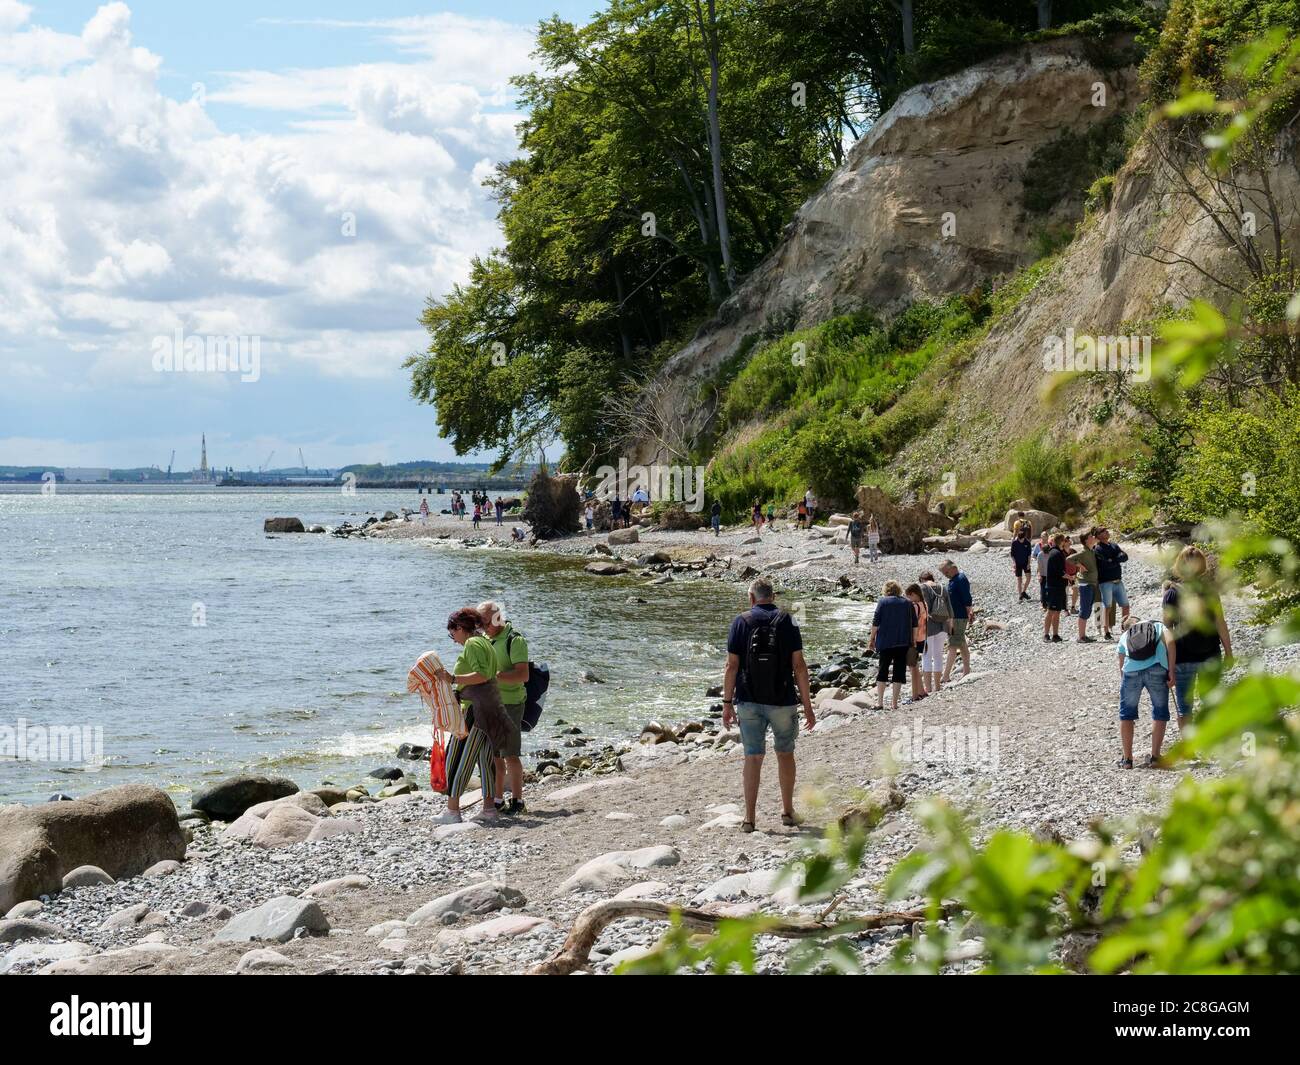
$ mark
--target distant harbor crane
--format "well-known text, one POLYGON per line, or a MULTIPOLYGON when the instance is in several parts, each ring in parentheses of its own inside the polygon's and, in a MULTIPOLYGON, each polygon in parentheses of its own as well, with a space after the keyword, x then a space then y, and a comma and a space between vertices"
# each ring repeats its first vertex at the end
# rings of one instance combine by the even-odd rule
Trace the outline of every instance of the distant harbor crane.
POLYGON ((274 457, 275 452, 273 449, 258 470, 259 474, 265 472, 274 457))
POLYGON ((299 452, 300 463, 302 466, 304 475, 308 475, 308 469, 304 459, 302 449, 298 448, 299 452))
POLYGON ((171 481, 175 455, 175 449, 173 449, 169 461, 166 477, 167 481, 171 481))

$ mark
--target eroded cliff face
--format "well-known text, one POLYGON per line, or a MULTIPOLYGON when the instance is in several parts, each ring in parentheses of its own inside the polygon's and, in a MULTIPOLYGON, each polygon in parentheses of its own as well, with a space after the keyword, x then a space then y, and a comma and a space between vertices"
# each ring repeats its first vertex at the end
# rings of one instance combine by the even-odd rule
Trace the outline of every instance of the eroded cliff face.
MULTIPOLYGON (((798 328, 865 306, 888 314, 911 301, 969 290, 982 280, 1015 271, 1033 258, 1034 230, 1053 219, 1028 215, 1022 206, 1025 168, 1034 151, 1069 130, 1080 132, 1137 104, 1136 74, 1132 68, 1104 69, 1092 61, 1082 41, 1064 40, 1027 47, 982 63, 950 78, 912 88, 862 137, 823 188, 796 213, 780 246, 750 274, 694 339, 666 363, 661 377, 692 433, 702 429, 709 412, 693 409, 700 382, 712 376, 746 339, 779 323, 782 329, 798 328)), ((635 451, 635 461, 656 461, 665 457, 656 441, 644 440, 635 451)), ((1078 200, 1059 209, 1078 212, 1078 200)))
MULTIPOLYGON (((1046 275, 1009 314, 997 321, 951 382, 960 400, 947 405, 942 420, 898 455, 893 465, 901 483, 917 488, 937 482, 943 470, 957 474, 959 481, 998 468, 1018 441, 1041 432, 1058 441, 1079 440, 1106 432, 1127 433, 1132 412, 1121 408, 1105 427, 1091 417, 1101 392, 1097 378, 1075 378, 1063 389, 1052 390, 1057 341, 1073 338, 1076 351, 1082 351, 1079 338, 1125 338, 1132 357, 1124 370, 1142 381, 1150 371, 1149 354, 1158 338, 1152 320, 1199 297, 1224 307, 1236 297, 1214 279, 1240 284, 1246 276, 1242 259, 1198 200, 1213 206, 1220 222, 1229 228, 1251 225, 1268 248, 1272 246, 1271 207, 1261 194, 1246 192, 1238 199, 1221 184, 1217 188, 1200 167, 1188 163, 1175 174, 1147 136, 1116 175, 1109 207, 1088 220, 1046 275)), ((1300 240, 1300 163, 1294 139, 1278 143, 1278 153, 1267 177, 1284 242, 1300 240)), ((1122 361, 1122 347, 1096 369, 1112 369, 1122 361)), ((1258 175, 1239 175, 1244 185, 1263 188, 1258 175)))

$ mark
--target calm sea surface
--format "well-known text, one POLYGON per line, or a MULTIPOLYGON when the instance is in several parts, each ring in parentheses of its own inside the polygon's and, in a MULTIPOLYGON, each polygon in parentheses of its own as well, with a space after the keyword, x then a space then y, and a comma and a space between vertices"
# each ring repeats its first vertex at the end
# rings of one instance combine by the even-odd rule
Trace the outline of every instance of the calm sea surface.
MULTIPOLYGON (((579 562, 523 552, 408 541, 369 541, 317 535, 264 536, 263 518, 289 514, 330 526, 419 501, 414 491, 361 490, 347 497, 335 489, 222 489, 204 486, 139 487, 61 485, 50 497, 33 487, 0 486, 0 748, 25 723, 29 740, 54 725, 103 729, 103 768, 0 754, 0 801, 42 801, 58 790, 79 796, 115 784, 143 781, 183 794, 231 772, 249 769, 290 776, 303 786, 352 782, 380 764, 392 764, 399 742, 428 743, 429 723, 417 697, 405 691, 406 672, 421 652, 435 648, 450 665, 455 649, 445 635, 445 617, 456 606, 496 598, 530 641, 533 660, 549 662, 553 680, 542 727, 524 739, 527 747, 554 745, 558 717, 598 737, 623 738, 650 719, 681 720, 705 708, 704 687, 719 682, 727 622, 744 604, 739 590, 709 580, 642 589, 636 579, 589 577, 579 562), (586 670, 606 683, 582 682, 586 670), (637 593, 649 603, 627 603, 637 593)), ((832 602, 810 605, 805 639, 813 653, 836 647, 860 608, 832 602)))

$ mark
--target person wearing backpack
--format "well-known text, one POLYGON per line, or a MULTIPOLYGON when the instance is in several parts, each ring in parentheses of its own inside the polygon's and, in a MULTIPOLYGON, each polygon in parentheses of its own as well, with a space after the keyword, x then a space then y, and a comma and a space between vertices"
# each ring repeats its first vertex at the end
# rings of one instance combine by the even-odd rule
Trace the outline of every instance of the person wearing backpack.
POLYGON ((1143 689, 1147 692, 1151 700, 1152 728, 1152 752, 1144 764, 1145 768, 1159 768, 1162 744, 1169 717, 1170 689, 1175 686, 1176 648, 1171 630, 1160 622, 1134 620, 1117 643, 1117 657, 1121 678, 1119 717, 1122 749, 1122 756, 1118 764, 1121 769, 1133 769, 1132 744, 1143 689))
POLYGON ((723 727, 728 729, 738 722, 744 751, 743 786, 746 811, 741 832, 752 833, 756 825, 756 807, 762 765, 766 752, 766 733, 770 727, 777 759, 782 809, 781 824, 792 827, 798 823, 793 810, 795 775, 794 749, 798 731, 798 710, 801 703, 806 730, 816 725, 811 699, 808 668, 803 655, 801 634, 788 613, 775 606, 772 583, 760 577, 749 588, 750 609, 738 615, 731 624, 727 642, 728 655, 724 680, 723 727))
POLYGON ((927 614, 926 625, 926 637, 921 666, 923 683, 927 693, 933 694, 942 690, 942 674, 944 663, 946 637, 952 615, 951 605, 945 590, 937 581, 933 572, 926 570, 919 575, 920 590, 927 614))
POLYGON ((482 620, 482 628, 494 651, 497 666, 496 681, 510 727, 503 747, 496 751, 495 764, 496 793, 493 797, 495 808, 502 814, 513 815, 524 813, 526 809, 523 799, 523 771, 521 757, 521 732, 526 700, 526 685, 529 679, 529 651, 527 641, 505 618, 501 607, 493 601, 486 601, 478 605, 477 610, 482 620), (507 805, 504 795, 507 776, 512 797, 507 805))

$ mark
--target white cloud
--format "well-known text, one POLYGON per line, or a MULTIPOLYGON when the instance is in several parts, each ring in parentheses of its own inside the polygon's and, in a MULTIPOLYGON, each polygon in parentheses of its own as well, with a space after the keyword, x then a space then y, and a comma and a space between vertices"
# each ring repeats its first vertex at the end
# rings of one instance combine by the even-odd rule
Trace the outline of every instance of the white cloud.
POLYGON ((282 71, 240 71, 207 92, 207 101, 290 114, 267 132, 224 132, 199 101, 169 99, 158 86, 164 59, 135 43, 128 5, 117 1, 100 7, 77 35, 33 25, 27 5, 0 0, 0 327, 0 371, 14 380, 36 380, 41 364, 52 368, 41 390, 81 390, 112 380, 147 384, 150 339, 177 328, 261 336, 268 374, 391 376, 402 393, 400 361, 422 342, 416 320, 427 295, 443 293, 466 275, 470 258, 499 242, 494 205, 479 183, 496 161, 517 150, 507 77, 529 67, 530 31, 498 20, 449 16, 357 23, 410 61, 282 71))

